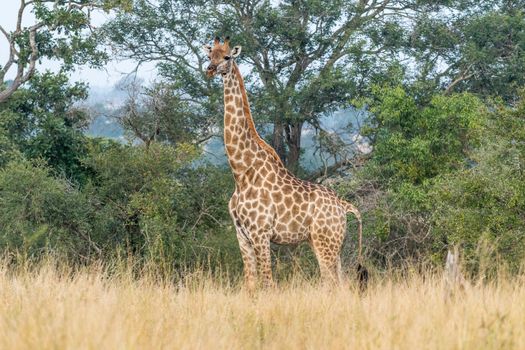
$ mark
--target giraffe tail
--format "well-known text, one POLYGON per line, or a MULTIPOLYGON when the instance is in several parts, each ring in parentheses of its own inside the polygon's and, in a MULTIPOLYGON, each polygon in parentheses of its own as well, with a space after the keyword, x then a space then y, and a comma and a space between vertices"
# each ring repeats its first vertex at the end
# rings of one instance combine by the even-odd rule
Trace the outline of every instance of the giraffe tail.
POLYGON ((363 264, 362 247, 362 220, 361 215, 359 211, 355 206, 350 203, 345 201, 344 203, 347 213, 351 212, 355 216, 358 223, 358 259, 357 272, 360 290, 363 291, 366 289, 369 277, 368 271, 363 264))
POLYGON ((347 213, 349 212, 353 214, 358 222, 358 261, 362 263, 362 222, 361 215, 359 211, 355 206, 350 203, 346 202, 344 202, 347 213))

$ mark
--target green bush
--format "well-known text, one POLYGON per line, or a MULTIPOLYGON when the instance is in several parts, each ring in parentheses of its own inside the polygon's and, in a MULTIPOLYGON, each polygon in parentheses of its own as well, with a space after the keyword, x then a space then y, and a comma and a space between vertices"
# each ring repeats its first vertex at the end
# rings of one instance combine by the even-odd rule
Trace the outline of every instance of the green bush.
POLYGON ((227 209, 227 203, 234 186, 229 169, 207 166, 194 167, 192 162, 198 153, 194 146, 180 145, 177 149, 171 146, 154 143, 147 149, 141 146, 122 145, 108 140, 94 139, 88 143, 89 155, 83 159, 82 165, 90 176, 82 188, 56 175, 44 161, 31 162, 22 158, 7 163, 0 171, 0 249, 4 252, 14 252, 31 257, 39 257, 50 253, 61 256, 74 262, 119 256, 132 257, 146 263, 153 263, 167 272, 198 264, 210 264, 209 268, 215 268, 226 262, 235 272, 240 270, 240 259, 235 235, 227 209))
POLYGON ((94 229, 97 239, 122 251, 126 254, 131 253, 164 264, 179 266, 201 262, 221 250, 223 255, 227 250, 231 255, 238 256, 237 247, 231 244, 230 236, 235 237, 230 222, 227 206, 229 196, 233 190, 231 175, 228 170, 210 166, 194 167, 192 162, 199 153, 193 146, 183 144, 176 148, 153 142, 148 149, 142 146, 128 146, 106 141, 93 141, 91 148, 90 157, 85 159, 84 164, 92 173, 92 180, 86 185, 84 191, 97 202, 97 213, 111 219, 96 221, 105 225, 94 229), (216 237, 221 237, 230 243, 212 247, 205 245, 209 241, 221 241, 216 237))
POLYGON ((374 149, 366 166, 343 191, 357 193, 364 209, 365 228, 371 259, 380 264, 402 264, 411 259, 441 265, 447 250, 453 243, 461 246, 468 271, 474 274, 483 274, 493 271, 503 264, 515 272, 521 267, 525 257, 525 179, 524 175, 525 157, 525 98, 514 108, 495 105, 488 110, 473 95, 434 96, 428 105, 418 106, 418 102, 401 87, 377 89, 375 98, 370 100, 371 121, 368 131, 374 149))
POLYGON ((499 264, 493 262, 504 263, 513 271, 517 271, 525 259, 525 98, 514 108, 500 108, 491 114, 490 122, 485 130, 484 144, 473 153, 473 162, 472 166, 456 173, 437 179, 430 194, 436 205, 436 209, 433 215, 436 233, 445 237, 447 242, 462 244, 468 264, 471 270, 485 273, 484 269, 494 270, 499 264), (487 261, 491 261, 490 266, 485 266, 487 261))
POLYGON ((9 162, 0 172, 0 246, 3 251, 14 251, 33 256, 52 252, 65 255, 85 256, 98 249, 90 240, 91 228, 90 222, 91 209, 87 198, 68 182, 62 179, 52 177, 48 168, 42 164, 33 164, 25 160, 9 162))
MULTIPOLYGON (((67 75, 46 72, 34 76, 24 89, 19 89, 5 102, 0 105, 0 147, 4 144, 3 138, 7 138, 11 146, 15 148, 28 159, 44 159, 52 171, 59 176, 64 176, 76 182, 82 183, 85 179, 85 170, 82 166, 80 161, 86 154, 86 138, 82 131, 87 125, 89 116, 86 111, 76 107, 76 103, 87 97, 87 87, 80 83, 70 84, 67 75)), ((2 156, 0 152, 0 166, 2 161, 2 156)))
POLYGON ((364 134, 369 137, 374 149, 370 161, 367 165, 367 172, 383 184, 394 186, 404 182, 419 184, 440 174, 460 169, 466 164, 470 150, 480 142, 486 115, 484 105, 475 96, 466 93, 449 96, 435 95, 428 104, 419 107, 417 98, 411 95, 402 87, 376 87, 372 89, 373 97, 364 101, 368 105, 371 118, 369 126, 364 129, 364 134))
POLYGON ((442 251, 445 247, 439 245, 435 238, 431 218, 436 203, 429 193, 436 178, 461 170, 468 166, 471 150, 479 144, 486 119, 486 111, 483 104, 471 94, 458 94, 449 96, 435 95, 427 102, 419 100, 401 86, 375 86, 372 90, 373 94, 363 102, 369 111, 369 121, 363 132, 369 138, 373 150, 368 161, 353 183, 354 188, 347 192, 362 192, 360 207, 364 208, 365 234, 369 239, 370 250, 374 252, 372 256, 379 264, 402 263, 408 259, 423 260, 431 256, 437 250, 442 251))
POLYGON ((7 136, 5 131, 0 128, 0 168, 4 167, 8 163, 13 160, 19 159, 23 158, 17 147, 12 142, 8 136, 7 136))

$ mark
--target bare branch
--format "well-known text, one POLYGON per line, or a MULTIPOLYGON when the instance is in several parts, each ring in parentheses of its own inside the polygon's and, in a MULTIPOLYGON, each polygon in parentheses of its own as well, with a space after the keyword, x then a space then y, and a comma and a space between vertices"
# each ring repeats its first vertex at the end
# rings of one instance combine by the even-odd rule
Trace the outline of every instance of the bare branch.
POLYGON ((473 65, 471 64, 463 71, 460 74, 445 90, 444 94, 450 94, 456 85, 463 81, 464 81, 470 78, 475 74, 474 72, 470 73, 469 72, 473 65))
POLYGON ((103 7, 102 3, 97 1, 71 0, 64 2, 56 0, 41 0, 37 2, 33 0, 20 0, 20 4, 16 16, 15 30, 9 33, 4 27, 0 26, 0 31, 7 40, 9 47, 9 56, 6 62, 0 69, 0 103, 5 101, 22 85, 32 78, 35 72, 37 63, 40 58, 40 53, 38 49, 37 36, 40 29, 47 26, 51 31, 57 29, 57 25, 47 25, 45 21, 39 22, 27 27, 23 27, 24 14, 27 8, 39 4, 52 4, 54 10, 60 10, 59 6, 64 6, 64 11, 69 12, 80 11, 103 7), (15 64, 17 66, 12 83, 8 86, 3 86, 5 77, 15 64), (19 43, 22 38, 25 43, 19 43), (27 43, 26 34, 29 39, 27 43))
MULTIPOLYGON (((17 70, 16 76, 12 84, 4 90, 0 91, 0 103, 1 103, 8 99, 19 87, 30 79, 34 74, 38 57, 38 49, 36 41, 36 32, 42 26, 38 24, 30 28, 29 37, 29 44, 31 49, 31 53, 29 59, 29 64, 27 70, 25 70, 25 66, 21 61, 21 57, 17 54, 18 57, 17 62, 18 69, 17 70)), ((10 58, 7 65, 2 71, 0 77, 3 78, 15 60, 14 57, 15 53, 14 44, 14 38, 11 38, 11 44, 10 42, 11 49, 10 58)))

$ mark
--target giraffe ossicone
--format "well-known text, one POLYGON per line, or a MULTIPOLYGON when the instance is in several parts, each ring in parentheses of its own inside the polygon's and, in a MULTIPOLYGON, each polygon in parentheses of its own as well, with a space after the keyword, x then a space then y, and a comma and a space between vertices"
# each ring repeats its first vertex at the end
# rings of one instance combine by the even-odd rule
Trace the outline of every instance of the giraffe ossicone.
POLYGON ((346 231, 346 213, 354 213, 358 222, 358 256, 361 261, 362 249, 362 225, 360 213, 354 205, 341 199, 331 190, 321 185, 301 180, 288 171, 273 148, 260 137, 255 128, 251 113, 243 79, 235 60, 241 52, 241 46, 230 47, 228 38, 222 43, 216 37, 213 46, 206 45, 202 48, 211 60, 206 72, 209 77, 221 75, 224 86, 224 143, 227 156, 235 181, 235 190, 229 202, 229 211, 235 226, 244 265, 245 286, 252 290, 256 287, 258 271, 265 286, 273 285, 270 250, 270 242, 281 244, 296 244, 306 241, 310 244, 318 261, 323 279, 337 283, 342 279, 340 253, 346 231))

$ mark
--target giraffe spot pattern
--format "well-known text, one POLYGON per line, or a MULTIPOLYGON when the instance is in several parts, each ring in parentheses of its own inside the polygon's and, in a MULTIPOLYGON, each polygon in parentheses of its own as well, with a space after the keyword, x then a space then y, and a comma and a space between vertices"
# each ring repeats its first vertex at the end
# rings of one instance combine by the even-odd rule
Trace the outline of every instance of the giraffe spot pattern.
POLYGON ((224 76, 224 101, 225 105, 224 126, 224 138, 226 150, 236 183, 236 189, 229 203, 229 210, 235 225, 245 268, 245 279, 252 284, 258 266, 264 280, 271 281, 271 264, 269 250, 270 241, 283 244, 294 244, 308 240, 318 259, 322 274, 335 276, 340 265, 339 254, 346 230, 346 208, 334 192, 320 185, 303 181, 294 177, 270 151, 264 148, 249 129, 250 125, 244 110, 245 95, 243 82, 237 67, 233 64, 232 71, 224 76))

